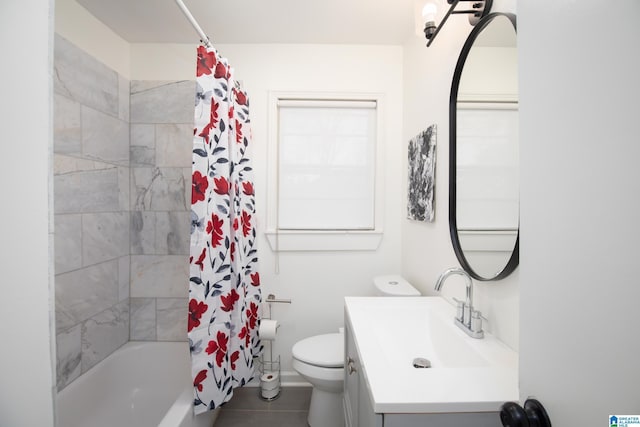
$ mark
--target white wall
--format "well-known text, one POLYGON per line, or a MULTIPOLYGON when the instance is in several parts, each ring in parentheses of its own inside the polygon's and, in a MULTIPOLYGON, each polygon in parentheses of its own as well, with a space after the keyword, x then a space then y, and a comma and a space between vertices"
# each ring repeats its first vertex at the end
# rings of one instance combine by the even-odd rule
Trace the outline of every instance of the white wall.
MULTIPOLYGON (((170 44, 138 43, 130 45, 131 53, 131 62, 130 66, 131 80, 195 80, 195 62, 197 45, 170 44)), ((233 68, 238 68, 232 63, 233 68)), ((227 52, 221 52, 224 56, 227 52)))
POLYGON ((131 68, 130 63, 130 44, 116 34, 74 0, 55 0, 55 32, 76 45, 126 78, 130 79, 131 68))
POLYGON ((640 4, 637 0, 619 0, 603 8, 601 3, 564 0, 520 2, 519 46, 520 50, 522 189, 521 222, 522 235, 520 276, 521 294, 521 353, 520 357, 521 399, 533 394, 546 406, 554 426, 607 426, 609 414, 640 414, 638 387, 640 381, 638 325, 638 305, 640 290, 637 268, 640 236, 640 181, 638 127, 640 88, 640 56, 638 52, 640 4), (598 22, 597 31, 591 26, 589 22, 598 22))
POLYGON ((0 354, 0 426, 54 426, 53 395, 55 385, 53 367, 53 326, 51 305, 53 297, 52 260, 50 227, 53 223, 49 216, 49 200, 51 180, 52 108, 51 96, 52 90, 51 64, 52 58, 52 3, 48 0, 4 0, 0 6, 0 48, 3 65, 0 69, 0 139, 0 156, 3 160, 0 175, 3 199, 9 205, 3 210, 0 232, 5 247, 2 268, 2 294, 0 298, 0 339, 2 343, 0 354))
POLYGON ((513 97, 517 97, 518 89, 518 49, 513 47, 487 47, 475 46, 469 53, 465 62, 463 77, 460 82, 458 97, 462 100, 482 100, 492 100, 497 95, 503 95, 494 100, 509 100, 513 97))
MULTIPOLYGON (((458 56, 467 37, 472 28, 465 17, 452 16, 428 49, 424 37, 416 37, 404 46, 404 111, 402 155, 406 166, 406 142, 431 124, 438 125, 435 197, 436 215, 434 223, 422 223, 402 219, 402 271, 405 277, 425 294, 434 295, 433 287, 439 275, 447 268, 459 265, 454 254, 449 234, 448 215, 449 101, 452 79, 458 56)), ((518 349, 518 284, 519 268, 512 275, 498 282, 474 282, 476 306, 488 320, 486 327, 512 348, 518 349)), ((442 294, 448 297, 464 298, 464 281, 457 277, 451 277, 444 285, 442 294)), ((494 1, 492 12, 514 12, 515 0, 494 1)), ((405 174, 402 189, 407 187, 405 174)), ((403 196, 403 206, 406 206, 406 196, 403 196)))

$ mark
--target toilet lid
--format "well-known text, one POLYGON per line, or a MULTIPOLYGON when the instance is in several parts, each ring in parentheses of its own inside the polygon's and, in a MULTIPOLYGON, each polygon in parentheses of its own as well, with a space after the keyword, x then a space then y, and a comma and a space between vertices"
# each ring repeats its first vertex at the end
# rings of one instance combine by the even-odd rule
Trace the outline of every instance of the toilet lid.
POLYGON ((333 333, 309 337, 298 342, 293 346, 292 351, 293 357, 302 362, 321 367, 343 367, 344 363, 343 359, 344 355, 344 335, 339 333, 333 333))

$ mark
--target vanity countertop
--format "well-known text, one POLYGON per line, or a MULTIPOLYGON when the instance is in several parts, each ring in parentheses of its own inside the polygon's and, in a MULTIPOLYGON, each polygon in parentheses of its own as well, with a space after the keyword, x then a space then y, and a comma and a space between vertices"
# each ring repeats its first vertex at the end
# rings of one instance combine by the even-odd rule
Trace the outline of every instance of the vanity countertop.
POLYGON ((375 413, 496 412, 505 401, 518 401, 518 354, 489 333, 482 339, 475 339, 468 336, 454 324, 455 308, 442 297, 346 297, 345 302, 346 319, 353 334, 375 413), (415 368, 412 360, 417 357, 427 358, 431 363, 431 368, 415 368))

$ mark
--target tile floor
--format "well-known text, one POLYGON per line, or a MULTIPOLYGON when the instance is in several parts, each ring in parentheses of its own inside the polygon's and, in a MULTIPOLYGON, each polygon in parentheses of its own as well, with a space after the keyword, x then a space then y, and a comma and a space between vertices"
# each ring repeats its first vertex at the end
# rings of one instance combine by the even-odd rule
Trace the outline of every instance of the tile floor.
POLYGON ((280 397, 274 401, 266 402, 258 397, 259 389, 255 387, 246 387, 234 390, 234 395, 230 402, 224 405, 214 427, 308 427, 307 418, 311 392, 311 387, 287 387, 282 389, 280 397))

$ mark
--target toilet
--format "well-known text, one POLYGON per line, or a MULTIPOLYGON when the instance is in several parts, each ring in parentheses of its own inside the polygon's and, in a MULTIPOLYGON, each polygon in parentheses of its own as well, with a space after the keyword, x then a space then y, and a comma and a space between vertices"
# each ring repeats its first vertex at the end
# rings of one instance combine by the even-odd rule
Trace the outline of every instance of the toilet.
MULTIPOLYGON (((293 363, 293 368, 307 381, 312 385, 311 401, 308 414, 308 423, 310 427, 344 427, 344 415, 342 402, 343 394, 344 370, 344 340, 343 329, 339 328, 341 332, 318 335, 300 340, 292 347, 293 363)), ((373 281, 376 296, 420 296, 420 293, 403 278, 397 275, 377 276, 373 281)))

